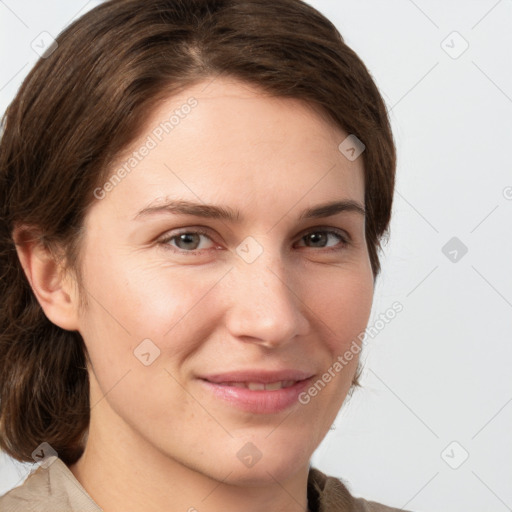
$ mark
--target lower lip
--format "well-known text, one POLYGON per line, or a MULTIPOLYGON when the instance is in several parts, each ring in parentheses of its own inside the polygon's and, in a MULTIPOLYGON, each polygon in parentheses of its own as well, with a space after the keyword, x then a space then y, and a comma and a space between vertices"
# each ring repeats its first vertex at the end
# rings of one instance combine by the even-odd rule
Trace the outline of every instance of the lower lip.
POLYGON ((298 402, 298 397, 303 390, 308 386, 313 377, 296 382, 293 386, 276 390, 258 390, 254 391, 249 389, 217 384, 200 378, 203 385, 217 397, 246 412, 261 414, 274 414, 285 410, 291 407, 298 402))

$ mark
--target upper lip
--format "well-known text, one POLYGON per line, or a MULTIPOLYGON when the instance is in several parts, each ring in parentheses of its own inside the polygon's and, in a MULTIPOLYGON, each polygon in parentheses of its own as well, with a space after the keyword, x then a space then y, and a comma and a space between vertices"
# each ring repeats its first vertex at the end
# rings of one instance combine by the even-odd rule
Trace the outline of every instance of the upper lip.
POLYGON ((315 375, 311 372, 293 369, 285 369, 276 371, 260 370, 240 370, 202 376, 200 378, 214 383, 235 382, 250 382, 271 383, 281 381, 299 381, 307 379, 315 375))

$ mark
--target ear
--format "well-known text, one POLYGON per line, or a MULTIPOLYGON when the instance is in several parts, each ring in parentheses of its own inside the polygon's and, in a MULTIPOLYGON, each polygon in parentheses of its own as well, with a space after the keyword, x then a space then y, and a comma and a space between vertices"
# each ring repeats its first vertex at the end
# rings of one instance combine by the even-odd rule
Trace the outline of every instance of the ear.
POLYGON ((35 230, 25 226, 15 228, 12 235, 16 245, 17 254, 26 276, 37 299, 47 318, 53 323, 63 329, 73 331, 78 330, 78 295, 75 284, 58 259, 41 239, 35 230))

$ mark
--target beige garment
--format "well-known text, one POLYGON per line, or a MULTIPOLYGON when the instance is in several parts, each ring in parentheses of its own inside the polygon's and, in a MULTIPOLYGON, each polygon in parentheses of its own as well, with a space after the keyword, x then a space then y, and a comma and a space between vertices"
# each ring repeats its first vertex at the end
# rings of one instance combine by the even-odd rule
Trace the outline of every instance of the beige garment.
POLYGON ((27 477, 23 484, 9 491, 0 498, 0 512, 102 512, 101 508, 95 503, 61 459, 57 458, 47 467, 40 466, 27 477))
MULTIPOLYGON (((40 467, 31 473, 21 485, 0 496, 0 512, 102 512, 102 510, 93 500, 61 459, 57 458, 47 467, 40 467)), ((310 512, 405 512, 401 509, 392 508, 351 496, 348 490, 340 480, 325 475, 317 469, 310 468, 307 493, 310 512)))

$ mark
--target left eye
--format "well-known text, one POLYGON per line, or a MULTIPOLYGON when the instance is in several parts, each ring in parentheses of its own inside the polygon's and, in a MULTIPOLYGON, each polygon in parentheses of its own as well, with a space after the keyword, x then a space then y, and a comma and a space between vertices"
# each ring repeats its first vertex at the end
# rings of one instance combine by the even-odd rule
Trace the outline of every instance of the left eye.
MULTIPOLYGON (((338 250, 344 248, 349 243, 346 237, 341 232, 324 229, 316 230, 309 232, 303 235, 299 240, 314 244, 305 246, 312 248, 325 248, 329 250, 338 250), (338 240, 338 244, 328 245, 329 238, 338 240)), ((211 238, 206 231, 197 230, 195 231, 187 231, 166 237, 159 242, 165 245, 175 247, 185 253, 191 253, 200 250, 201 236, 211 241, 211 238), (173 241, 176 245, 170 243, 173 241)))
POLYGON ((321 244, 319 245, 313 245, 313 247, 328 248, 332 248, 323 244, 327 242, 329 237, 333 237, 337 239, 341 244, 341 248, 345 247, 348 243, 347 239, 340 233, 336 231, 328 230, 315 230, 317 231, 312 231, 303 236, 300 240, 308 240, 314 244, 321 244))

